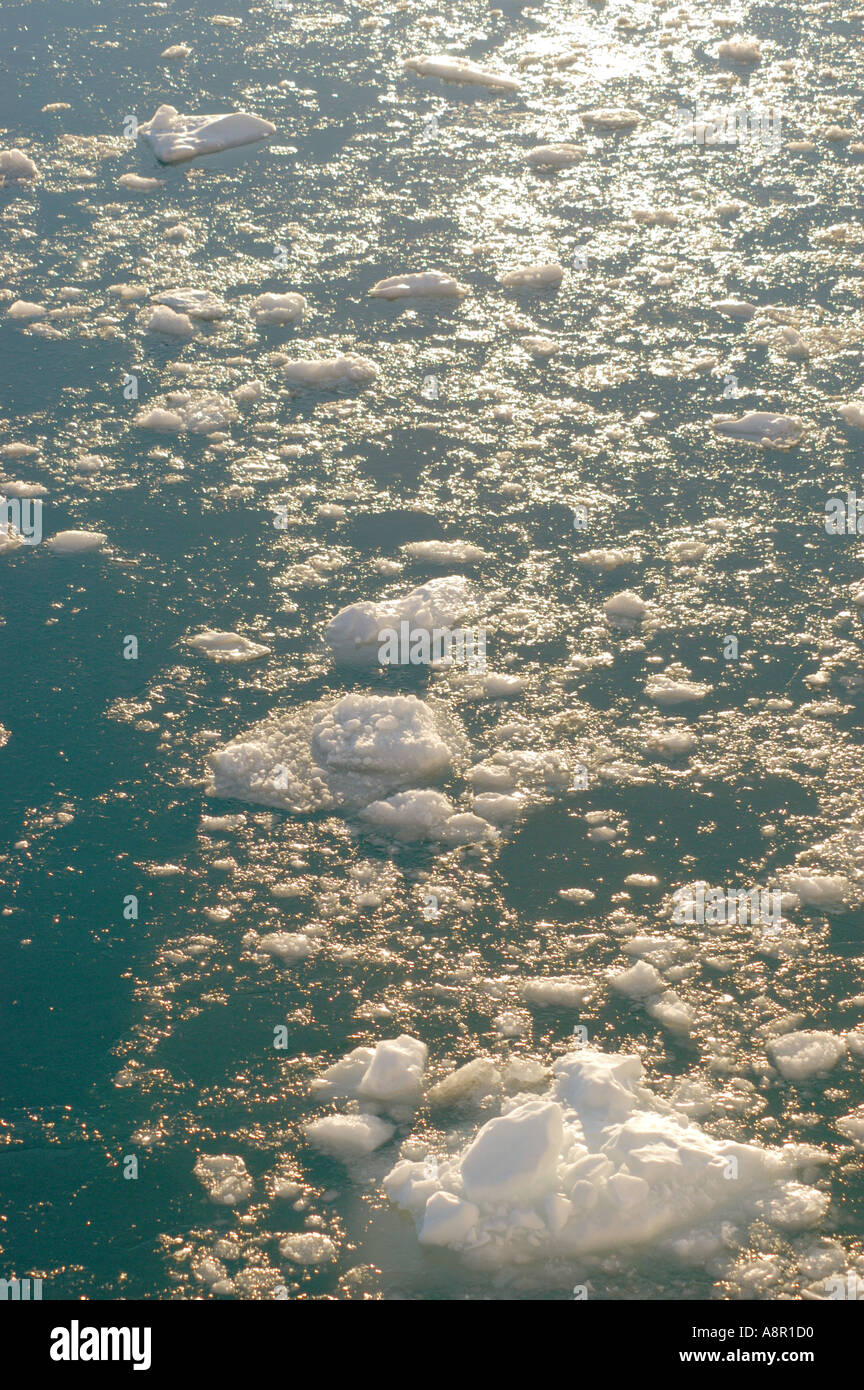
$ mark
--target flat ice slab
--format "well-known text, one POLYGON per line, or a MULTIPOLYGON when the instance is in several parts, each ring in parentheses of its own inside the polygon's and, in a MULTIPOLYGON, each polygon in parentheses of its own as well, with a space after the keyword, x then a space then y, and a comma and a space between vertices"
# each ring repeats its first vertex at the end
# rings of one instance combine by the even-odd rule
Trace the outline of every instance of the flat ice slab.
POLYGON ((276 127, 268 121, 247 112, 195 115, 182 115, 172 106, 164 104, 159 107, 151 120, 138 126, 138 134, 148 142, 160 162, 167 164, 179 163, 198 157, 255 142, 275 133, 276 127))

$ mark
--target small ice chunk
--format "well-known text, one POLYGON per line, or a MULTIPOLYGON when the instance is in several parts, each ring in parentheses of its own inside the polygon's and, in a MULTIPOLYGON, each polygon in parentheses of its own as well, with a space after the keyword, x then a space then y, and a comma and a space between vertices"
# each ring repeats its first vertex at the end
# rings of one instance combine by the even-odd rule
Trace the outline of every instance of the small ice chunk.
POLYGON ((44 318, 47 312, 44 305, 30 301, 20 300, 15 300, 8 306, 7 313, 9 317, 16 320, 31 321, 44 318))
POLYGON ((209 290, 186 287, 180 287, 164 291, 154 296, 154 302, 168 307, 191 318, 208 322, 222 319, 228 314, 228 306, 209 290))
POLYGON ((487 552, 466 541, 451 541, 432 540, 407 543, 400 547, 408 559, 432 565, 465 564, 476 564, 488 558, 487 552))
POLYGON ((377 379, 379 373, 375 363, 358 355, 349 353, 332 359, 302 359, 285 364, 282 369, 284 377, 300 385, 317 388, 327 388, 342 385, 367 385, 377 379))
POLYGON ((656 968, 647 961, 640 959, 632 966, 622 971, 611 972, 606 976, 611 989, 630 998, 640 1000, 662 991, 664 987, 663 980, 656 968))
POLYGON ((197 331, 195 326, 186 314, 176 312, 166 305, 160 305, 152 311, 146 326, 148 332, 180 337, 194 335, 197 331))
POLYGON ((116 180, 119 187, 133 191, 142 192, 150 192, 164 186, 164 180, 139 175, 128 171, 116 180))
POLYGON ((660 706, 672 706, 702 700, 711 692, 712 686, 666 673, 662 673, 648 679, 645 688, 645 693, 649 700, 660 706))
POLYGON ((853 402, 839 406, 839 413, 845 422, 849 425, 860 429, 864 429, 864 402, 860 403, 853 402))
POLYGON ((253 1182, 241 1157, 234 1155, 200 1155, 194 1166, 194 1174, 203 1185, 210 1199, 215 1203, 232 1207, 247 1202, 253 1192, 253 1182))
POLYGON ((337 1247, 331 1239, 321 1232, 308 1231, 290 1235, 282 1239, 279 1244, 279 1252, 281 1257, 293 1264, 305 1266, 318 1266, 332 1263, 337 1257, 337 1247))
POLYGON ((500 283, 507 288, 536 290, 560 286, 565 271, 559 263, 542 263, 513 269, 503 274, 500 283))
POLYGON ((106 544, 108 538, 105 534, 93 531, 79 530, 68 530, 57 533, 46 542, 47 547, 59 554, 70 554, 91 552, 99 549, 106 544))
POLYGON ((580 117, 584 125, 588 127, 609 130, 620 130, 631 129, 641 123, 642 114, 632 109, 612 107, 613 108, 598 108, 580 112, 580 117))
POLYGON ((604 601, 604 612, 608 620, 614 623, 622 622, 625 624, 641 622, 649 611, 648 605, 641 597, 631 591, 622 591, 604 601))
POLYGON ((390 1140, 395 1132, 395 1127, 378 1116, 369 1114, 329 1116, 307 1123, 304 1128, 307 1139, 311 1146, 338 1159, 344 1160, 367 1155, 390 1140))
POLYGON ((769 412, 751 412, 739 418, 729 415, 720 415, 713 418, 712 429, 717 434, 744 442, 772 447, 787 448, 799 443, 805 431, 804 423, 799 417, 780 415, 769 412))
POLYGON ((796 894, 804 906, 830 911, 842 909, 851 891, 850 881, 843 875, 816 874, 799 872, 784 876, 782 887, 785 891, 796 894))
POLYGON ((368 292, 369 297, 383 298, 390 300, 409 298, 418 298, 439 297, 462 299, 469 293, 468 288, 446 273, 434 270, 430 271, 397 275, 378 281, 368 292))
POLYGON ((527 162, 536 166, 549 169, 560 169, 570 167, 581 162, 587 152, 585 147, 566 143, 537 146, 528 151, 526 158, 527 162))
POLYGON ((467 60, 450 55, 444 54, 408 58, 404 64, 406 70, 415 72, 420 76, 438 77, 448 82, 466 85, 478 85, 493 89, 516 91, 520 86, 519 80, 512 75, 483 68, 467 60))
POLYGON ((769 1057, 784 1078, 795 1081, 805 1080, 811 1076, 823 1074, 830 1070, 847 1051, 843 1038, 831 1032, 814 1030, 787 1033, 767 1044, 769 1057))
POLYGON ((5 181, 30 181, 39 178, 39 171, 33 160, 24 152, 17 148, 0 149, 0 176, 5 181))
POLYGON ((182 115, 172 106, 164 104, 159 107, 151 120, 138 126, 138 134, 147 140, 160 162, 171 164, 255 142, 275 133, 276 127, 268 121, 247 112, 203 115, 182 115))
POLYGON ((713 303, 712 308, 728 317, 747 320, 752 319, 756 311, 756 306, 750 302, 729 298, 713 303))
POLYGON ((304 959, 309 956, 313 949, 313 944, 310 938, 302 933, 277 932, 264 935, 257 943, 257 950, 288 964, 304 959))
POLYGON ((755 65, 761 62, 761 50, 759 42, 754 38, 744 38, 737 36, 730 40, 720 42, 718 46, 718 58, 740 64, 748 64, 755 65))
POLYGON ((542 977, 524 982, 521 991, 523 1000, 527 1003, 542 1007, 576 1009, 581 1007, 591 995, 592 987, 589 981, 581 980, 568 976, 542 977))
POLYGON ((188 639, 188 645, 200 651, 216 662, 243 662, 257 659, 270 653, 270 648, 254 642, 242 635, 231 632, 208 629, 188 639))
POLYGON ((280 293, 268 292, 260 295, 253 303, 252 312, 255 321, 259 326, 293 324, 302 319, 308 307, 306 298, 301 294, 293 292, 280 293))

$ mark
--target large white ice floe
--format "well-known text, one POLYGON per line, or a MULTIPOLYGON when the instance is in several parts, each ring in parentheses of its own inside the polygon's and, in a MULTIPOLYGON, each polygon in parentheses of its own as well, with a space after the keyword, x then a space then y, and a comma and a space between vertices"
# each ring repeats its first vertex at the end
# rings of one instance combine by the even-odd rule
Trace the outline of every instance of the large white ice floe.
POLYGON ((471 613, 474 607, 470 583, 463 576, 447 576, 433 579, 402 597, 384 600, 378 603, 363 601, 348 606, 339 611, 325 629, 325 640, 339 661, 377 661, 382 640, 380 634, 387 629, 400 630, 400 624, 407 620, 412 636, 420 631, 431 634, 436 630, 451 629, 462 619, 471 613))
POLYGON ((715 433, 727 438, 774 448, 788 448, 800 442, 805 432, 804 422, 798 417, 781 415, 768 412, 751 412, 739 418, 729 415, 714 416, 711 427, 715 433))
POLYGON ((163 104, 157 110, 151 120, 138 126, 138 134, 148 142, 161 163, 171 164, 255 142, 275 133, 276 127, 268 121, 250 113, 240 112, 227 114, 181 115, 174 106, 163 104))
POLYGON ((467 60, 445 54, 410 58, 405 61, 404 66, 406 70, 415 72, 421 76, 438 77, 449 82, 467 85, 477 85, 493 89, 516 91, 520 86, 519 79, 508 73, 496 71, 481 67, 467 60))
POLYGON ((443 779, 467 741, 443 709, 411 696, 381 696, 352 693, 338 700, 288 710, 261 723, 210 755, 210 794, 307 814, 320 810, 362 808, 402 790, 415 789, 443 779))
POLYGON ((811 1147, 789 1145, 779 1150, 710 1136, 644 1086, 641 1059, 586 1049, 565 1055, 554 1065, 555 1079, 546 1095, 514 1097, 461 1148, 416 1159, 418 1140, 410 1142, 411 1158, 401 1159, 383 1181, 388 1198, 415 1217, 421 1244, 448 1246, 476 1266, 492 1268, 546 1258, 607 1252, 662 1242, 674 1252, 677 1239, 698 1228, 709 1254, 719 1249, 719 1236, 712 1245, 709 1224, 762 1216, 778 1227, 797 1228, 815 1226, 828 1205, 826 1195, 795 1180, 799 1169, 825 1157, 811 1147))
POLYGON ((442 271, 429 271, 396 275, 378 281, 368 292, 369 297, 381 298, 389 300, 437 297, 462 299, 470 292, 453 277, 442 271))

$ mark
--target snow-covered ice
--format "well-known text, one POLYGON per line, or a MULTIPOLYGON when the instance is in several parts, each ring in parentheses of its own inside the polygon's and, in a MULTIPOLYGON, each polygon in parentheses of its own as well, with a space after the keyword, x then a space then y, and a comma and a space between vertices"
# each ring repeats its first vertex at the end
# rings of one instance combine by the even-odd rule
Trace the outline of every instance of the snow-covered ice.
POLYGON ((175 107, 163 103, 150 120, 138 125, 138 134, 148 142, 156 156, 162 163, 171 164, 259 141, 275 133, 276 127, 268 121, 250 113, 240 112, 227 114, 181 115, 175 107))

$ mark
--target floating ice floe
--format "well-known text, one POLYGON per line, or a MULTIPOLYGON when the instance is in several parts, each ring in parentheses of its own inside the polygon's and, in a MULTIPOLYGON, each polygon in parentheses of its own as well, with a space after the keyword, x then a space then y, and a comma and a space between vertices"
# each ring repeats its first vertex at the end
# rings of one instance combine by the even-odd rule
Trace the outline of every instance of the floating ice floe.
POLYGON ((648 603, 634 592, 625 590, 606 599, 603 606, 606 618, 613 624, 625 626, 641 622, 650 611, 648 603))
POLYGON ((201 652, 216 662, 230 662, 235 663, 251 661, 270 654, 271 648, 254 642, 242 635, 231 632, 208 629, 188 639, 188 645, 201 652))
POLYGON ((566 143, 536 146, 527 152, 526 157, 527 162, 535 166, 548 169, 559 169, 571 167, 581 162, 587 152, 585 147, 566 143))
POLYGON ((712 303, 712 308, 730 318, 748 320, 752 318, 756 312, 756 306, 748 302, 730 298, 712 303))
POLYGON ((477 85, 492 89, 515 91, 520 88, 520 81, 512 75, 483 68, 467 60, 445 54, 410 58, 405 61, 404 68, 421 76, 438 77, 448 82, 466 85, 477 85))
POLYGON ((285 364, 282 368, 283 375, 290 381, 310 387, 327 388, 342 385, 367 385, 377 379, 379 373, 376 364, 370 360, 354 354, 346 354, 332 359, 303 359, 285 364))
POLYGON ((847 424, 855 428, 864 429, 864 402, 860 403, 853 402, 839 406, 839 414, 847 424))
POLYGON ((443 710, 412 696, 380 696, 352 693, 333 703, 324 702, 289 710, 268 719, 210 755, 210 794, 307 814, 323 809, 358 809, 403 790, 414 789, 440 780, 450 769, 454 758, 466 748, 464 736, 443 710))
POLYGON ((449 798, 442 793, 431 789, 402 791, 389 798, 375 801, 360 811, 360 819, 371 829, 399 842, 437 842, 450 847, 496 841, 499 834, 492 824, 481 816, 468 812, 460 812, 449 798))
POLYGON ((579 113, 584 125, 590 128, 613 130, 631 129, 641 123, 642 117, 641 113, 629 108, 597 108, 579 113))
POLYGON ((770 1059, 786 1080, 799 1081, 828 1072, 846 1053, 846 1045, 843 1037, 827 1031, 807 1030, 786 1034, 770 1042, 767 1049, 770 1059))
POLYGON ((22 300, 15 300, 8 307, 7 314, 10 318, 27 322, 44 318, 47 312, 44 305, 34 302, 22 300))
POLYGON ((59 554, 71 554, 91 552, 102 548, 107 543, 107 536, 100 532, 81 530, 68 530, 57 533, 46 542, 46 547, 59 554))
POLYGON ((379 281, 368 291, 369 297, 383 298, 388 300, 437 297, 463 299, 469 292, 468 288, 460 284, 455 278, 439 270, 395 275, 379 281))
POLYGON ((259 141, 275 133, 276 127, 268 121, 247 112, 207 115, 181 115, 173 106, 164 104, 159 107, 151 120, 138 126, 138 134, 148 142, 161 163, 171 164, 259 141))
POLYGON ((305 1135, 311 1147, 343 1161, 365 1156, 391 1139, 395 1132, 395 1126, 374 1114, 330 1115, 304 1125, 305 1135))
POLYGON ((703 700, 713 690, 710 685, 689 680, 682 674, 666 672, 651 677, 646 683, 645 693, 649 700, 660 706, 671 706, 703 700))
POLYGON ((309 1231, 290 1235, 282 1239, 279 1244, 279 1255, 293 1264, 304 1266, 319 1266, 333 1262, 337 1257, 337 1247, 329 1237, 320 1232, 309 1231))
POLYGON ((797 1229, 815 1226, 827 1209, 828 1197, 794 1180, 799 1169, 826 1156, 803 1144, 774 1150, 710 1136, 642 1085, 643 1067, 638 1056, 606 1054, 588 1049, 563 1056, 554 1066, 555 1080, 547 1094, 504 1101, 501 1115, 487 1122, 463 1148, 420 1161, 413 1156, 423 1141, 410 1141, 411 1158, 402 1158, 383 1181, 388 1198, 415 1218, 420 1244, 453 1248, 473 1267, 500 1268, 552 1257, 581 1256, 660 1244, 672 1253, 692 1254, 692 1234, 698 1230, 706 1259, 722 1248, 722 1222, 765 1217, 773 1226, 797 1229))
POLYGON ((797 871, 783 876, 782 886, 784 891, 796 894, 803 906, 829 911, 840 911, 851 895, 852 885, 846 876, 797 871))
POLYGON ((268 292, 260 295, 253 303, 252 314, 257 324, 261 326, 292 324, 302 320, 307 308, 307 301, 302 294, 291 292, 284 293, 268 292))
POLYGON ((181 43, 179 44, 171 45, 161 52, 160 59, 168 61, 180 61, 191 55, 193 49, 187 44, 181 43))
POLYGON ((208 290, 185 287, 181 287, 163 291, 153 297, 153 302, 159 305, 165 305, 180 314, 186 315, 190 318, 207 322, 223 319, 228 313, 228 305, 208 290))
POLYGON ((477 564, 489 558, 487 553, 479 547, 464 541, 449 541, 432 540, 405 543, 400 548, 407 558, 416 562, 433 565, 466 564, 477 564))
POLYGON ((21 181, 32 181, 40 178, 40 173, 35 163, 25 152, 15 147, 0 150, 0 179, 10 182, 21 181))
POLYGON ((163 334, 167 336, 182 337, 189 337, 195 335, 198 330, 190 318, 184 313, 177 313, 171 308, 164 304, 160 304, 150 312, 150 316, 146 323, 146 331, 153 334, 163 334))
POLYGON ((736 37, 730 40, 721 42, 718 46, 718 58, 740 64, 751 64, 755 65, 761 62, 761 48, 757 39, 736 37))
POLYGON ((193 1172, 204 1187, 209 1198, 218 1205, 235 1206, 247 1202, 253 1191, 253 1182, 241 1157, 234 1155, 219 1155, 211 1156, 201 1155, 196 1161, 193 1172))
POLYGON ((365 601, 343 608, 329 623, 325 631, 325 640, 339 661, 377 661, 382 640, 380 634, 386 629, 400 630, 400 623, 407 621, 412 634, 446 629, 450 630, 473 610, 474 602, 470 583, 463 576, 448 576, 434 579, 400 597, 378 602, 365 601))
POLYGON ((142 192, 150 192, 164 186, 164 180, 139 175, 128 171, 116 180, 119 187, 133 191, 142 192))
POLYGON ((520 340, 522 346, 533 358, 542 360, 556 355, 560 350, 561 345, 557 339, 541 335, 533 336, 529 335, 520 340))
POLYGON ((751 412, 737 419, 731 415, 721 415, 713 417, 712 428, 715 433, 731 439, 766 447, 789 448, 799 443, 805 432, 804 422, 800 418, 766 412, 751 412))
POLYGON ((514 269, 503 274, 500 281, 504 287, 514 289, 541 289, 557 287, 561 284, 564 272, 563 267, 557 263, 543 263, 514 269))
POLYGON ((429 1050, 421 1040, 403 1034, 394 1039, 385 1039, 372 1047, 360 1045, 312 1081, 312 1093, 320 1099, 344 1100, 354 1099, 384 1106, 418 1102, 422 1094, 423 1080, 429 1050))
POLYGON ((207 392, 170 392, 164 398, 165 405, 156 405, 135 415, 133 423, 136 427, 160 432, 206 434, 222 430, 238 418, 238 413, 232 400, 217 393, 207 392))
MULTIPOLYGON (((617 548, 612 547, 587 551, 575 556, 576 563, 589 569, 602 573, 606 573, 625 565, 641 563, 642 555, 638 550, 617 548)), ((642 612, 647 611, 647 605, 642 604, 642 612)))

